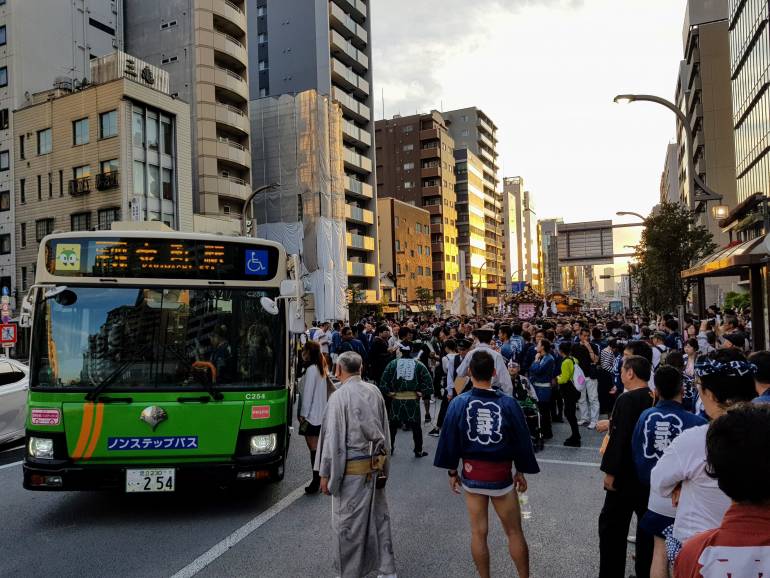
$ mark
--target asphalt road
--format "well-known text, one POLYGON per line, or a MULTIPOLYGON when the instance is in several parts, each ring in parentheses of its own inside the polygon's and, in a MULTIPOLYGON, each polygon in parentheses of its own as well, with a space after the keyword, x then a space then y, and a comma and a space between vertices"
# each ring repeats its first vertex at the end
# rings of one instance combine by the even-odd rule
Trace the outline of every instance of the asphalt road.
MULTIPOLYGON (((61 577, 121 576, 161 577, 180 576, 263 576, 268 577, 333 576, 330 531, 330 499, 320 495, 308 497, 301 492, 309 477, 309 458, 303 439, 294 436, 285 480, 277 485, 262 486, 249 493, 203 488, 196 494, 134 495, 103 493, 68 493, 26 492, 21 486, 21 450, 0 450, 0 575, 21 577, 54 574, 61 577)), ((542 473, 529 477, 532 517, 524 522, 531 555, 532 577, 596 577, 598 561, 597 517, 603 500, 598 450, 600 435, 584 429, 583 449, 563 448, 559 443, 568 436, 564 425, 556 424, 556 438, 538 456, 542 473)), ((387 491, 400 577, 471 577, 475 575, 469 550, 468 525, 462 498, 449 492, 445 471, 432 467, 432 457, 416 460, 411 452, 411 433, 399 432, 387 491)), ((490 532, 493 576, 515 576, 499 522, 493 521, 490 532)), ((432 454, 437 440, 426 436, 426 450, 432 454)))

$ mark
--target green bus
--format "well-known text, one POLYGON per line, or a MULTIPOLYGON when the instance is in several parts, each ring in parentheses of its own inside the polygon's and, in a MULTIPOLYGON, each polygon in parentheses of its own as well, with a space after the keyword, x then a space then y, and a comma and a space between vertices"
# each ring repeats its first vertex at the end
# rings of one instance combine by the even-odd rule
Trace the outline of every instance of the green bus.
POLYGON ((167 492, 194 488, 204 483, 223 485, 282 480, 289 443, 297 348, 291 327, 300 332, 304 329, 297 257, 288 257, 280 244, 262 240, 150 230, 117 230, 52 234, 41 241, 35 281, 23 304, 22 324, 31 325, 30 377, 23 484, 28 490, 115 490, 129 492, 167 492))

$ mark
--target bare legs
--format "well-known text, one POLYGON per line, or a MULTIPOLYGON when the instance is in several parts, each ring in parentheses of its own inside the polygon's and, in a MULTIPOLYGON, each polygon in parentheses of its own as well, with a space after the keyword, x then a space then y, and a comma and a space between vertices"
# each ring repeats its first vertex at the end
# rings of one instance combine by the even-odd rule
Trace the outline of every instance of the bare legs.
POLYGON ((654 548, 652 565, 650 574, 651 578, 670 578, 665 539, 655 535, 654 540, 654 548))
POLYGON ((529 578, 529 558, 528 547, 522 530, 519 506, 516 492, 513 491, 503 496, 492 498, 485 496, 466 492, 466 504, 469 514, 471 526, 471 549, 475 565, 481 578, 490 578, 490 567, 489 552, 487 543, 488 527, 488 505, 490 499, 507 537, 510 555, 517 569, 520 578, 529 578))

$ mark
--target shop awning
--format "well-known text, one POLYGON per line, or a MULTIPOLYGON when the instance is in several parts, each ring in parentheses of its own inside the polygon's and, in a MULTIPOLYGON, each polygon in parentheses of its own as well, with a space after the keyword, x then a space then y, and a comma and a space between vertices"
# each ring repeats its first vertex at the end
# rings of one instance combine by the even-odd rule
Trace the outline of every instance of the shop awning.
POLYGON ((770 236, 764 235, 755 239, 721 249, 700 261, 693 267, 680 273, 682 278, 709 277, 727 276, 738 274, 740 270, 753 265, 760 265, 770 261, 770 236))

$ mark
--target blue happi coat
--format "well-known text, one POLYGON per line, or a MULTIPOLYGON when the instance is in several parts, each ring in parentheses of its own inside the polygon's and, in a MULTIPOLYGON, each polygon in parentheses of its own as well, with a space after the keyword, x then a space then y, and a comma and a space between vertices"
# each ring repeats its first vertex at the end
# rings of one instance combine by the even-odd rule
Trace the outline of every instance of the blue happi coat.
MULTIPOLYGON (((450 404, 443 424, 434 462, 435 467, 457 470, 461 458, 493 462, 513 462, 517 472, 532 474, 540 472, 535 456, 530 435, 523 412, 516 400, 495 390, 474 389, 457 397, 450 404)), ((480 482, 473 480, 463 479, 463 484, 470 488, 503 489, 507 483, 480 482)))
POLYGON ((643 484, 650 485, 650 474, 665 450, 673 441, 676 437, 689 428, 706 424, 706 420, 688 411, 679 402, 661 400, 654 406, 642 412, 636 425, 632 439, 632 453, 639 479, 643 484))

